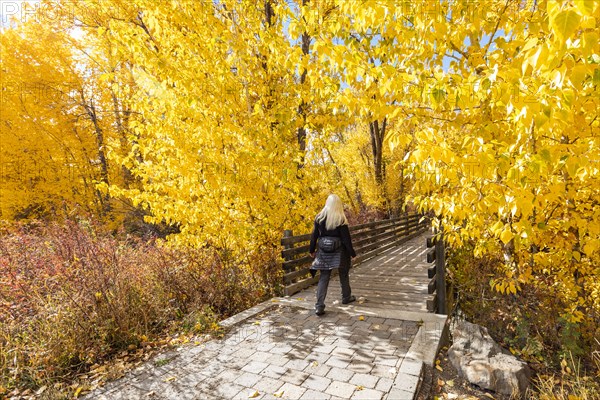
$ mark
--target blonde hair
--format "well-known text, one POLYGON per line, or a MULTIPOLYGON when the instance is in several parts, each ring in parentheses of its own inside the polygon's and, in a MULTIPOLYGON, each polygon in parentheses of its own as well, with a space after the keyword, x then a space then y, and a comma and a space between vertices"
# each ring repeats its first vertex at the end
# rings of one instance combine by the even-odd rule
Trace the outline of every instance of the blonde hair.
POLYGON ((318 213, 316 217, 316 221, 320 223, 321 221, 326 220, 326 230, 332 230, 341 225, 349 224, 348 223, 343 207, 343 204, 339 196, 332 194, 327 197, 326 203, 323 209, 318 213))

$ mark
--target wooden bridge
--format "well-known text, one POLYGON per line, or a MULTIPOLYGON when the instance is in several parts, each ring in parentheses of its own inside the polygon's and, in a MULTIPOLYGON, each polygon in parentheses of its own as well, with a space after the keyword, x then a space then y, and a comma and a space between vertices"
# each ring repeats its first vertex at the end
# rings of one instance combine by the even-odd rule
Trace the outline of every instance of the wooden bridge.
MULTIPOLYGON (((444 250, 442 241, 435 241, 428 229, 428 221, 421 215, 414 214, 401 217, 352 226, 350 230, 354 246, 358 256, 354 259, 351 274, 351 288, 361 304, 379 308, 392 308, 398 310, 446 313, 444 269, 444 250)), ((318 276, 309 277, 309 269, 312 259, 308 254, 310 234, 295 236, 288 229, 281 242, 283 247, 285 295, 315 301, 315 290, 313 286, 318 280, 318 276)), ((338 304, 338 280, 331 282, 328 296, 330 304, 338 304)))

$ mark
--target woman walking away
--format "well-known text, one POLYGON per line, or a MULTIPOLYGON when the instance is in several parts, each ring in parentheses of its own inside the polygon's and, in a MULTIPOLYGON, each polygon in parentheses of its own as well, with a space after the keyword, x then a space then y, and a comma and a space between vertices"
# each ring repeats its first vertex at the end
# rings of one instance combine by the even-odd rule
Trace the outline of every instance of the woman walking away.
POLYGON ((342 294, 342 303, 347 304, 355 301, 355 296, 352 296, 349 280, 349 272, 352 260, 356 255, 352 245, 347 219, 344 213, 342 202, 338 195, 332 194, 327 198, 325 206, 315 219, 309 250, 311 257, 315 258, 311 270, 321 270, 317 290, 317 301, 315 307, 315 315, 324 315, 326 294, 332 270, 338 268, 342 294))

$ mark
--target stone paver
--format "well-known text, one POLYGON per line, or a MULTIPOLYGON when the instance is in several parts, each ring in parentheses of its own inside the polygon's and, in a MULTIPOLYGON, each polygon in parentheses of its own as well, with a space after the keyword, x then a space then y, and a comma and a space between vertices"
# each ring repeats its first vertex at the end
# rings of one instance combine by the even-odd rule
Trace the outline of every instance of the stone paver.
MULTIPOLYGON (((424 359, 419 359, 420 354, 430 355, 432 347, 439 346, 439 333, 437 342, 431 342, 435 336, 435 327, 423 332, 423 327, 430 321, 443 325, 444 320, 419 312, 413 313, 378 307, 370 308, 357 302, 350 305, 328 307, 324 316, 318 317, 313 314, 311 301, 308 294, 306 300, 278 299, 263 303, 222 322, 228 331, 223 339, 214 339, 199 345, 187 346, 165 353, 130 372, 126 377, 87 395, 85 399, 118 400, 152 399, 165 400, 245 399, 255 394, 258 399, 412 399, 420 382, 424 359), (414 345, 429 346, 426 352, 414 345)), ((395 269, 393 262, 396 249, 364 264, 366 270, 393 285, 400 277, 395 273, 388 279, 383 269, 395 269)), ((423 262, 424 252, 412 251, 409 262, 423 262)), ((412 240, 407 245, 424 247, 424 236, 412 240)), ((337 297, 337 283, 333 280, 330 284, 330 297, 337 297)), ((340 301, 328 299, 329 304, 340 301)))
POLYGON ((345 382, 333 381, 328 387, 325 391, 325 393, 347 399, 351 397, 354 392, 356 388, 355 385, 350 384, 345 382))

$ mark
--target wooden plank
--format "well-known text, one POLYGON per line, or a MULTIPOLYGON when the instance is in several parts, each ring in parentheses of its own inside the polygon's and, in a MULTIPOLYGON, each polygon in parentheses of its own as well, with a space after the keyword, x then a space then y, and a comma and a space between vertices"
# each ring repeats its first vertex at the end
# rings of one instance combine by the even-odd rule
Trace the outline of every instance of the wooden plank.
POLYGON ((306 264, 312 263, 313 258, 308 255, 304 256, 304 257, 288 261, 282 263, 282 266, 285 271, 290 271, 296 269, 296 267, 303 265, 308 265, 306 264))
POLYGON ((369 258, 371 258, 379 254, 384 251, 397 245, 397 241, 393 241, 388 244, 387 244, 370 251, 357 256, 355 259, 355 261, 357 264, 369 258))
POLYGON ((303 268, 298 270, 290 272, 284 275, 284 282, 287 284, 291 283, 294 279, 296 279, 300 277, 303 277, 309 274, 309 268, 303 268))
POLYGON ((406 229, 404 225, 397 225, 395 226, 387 227, 384 229, 380 229, 372 233, 374 234, 363 239, 358 240, 356 237, 352 237, 353 244, 355 247, 359 247, 365 243, 370 243, 368 242, 379 240, 379 239, 387 236, 392 233, 396 234, 398 236, 402 236, 402 232, 406 229))
POLYGON ((281 245, 289 245, 305 241, 310 240, 311 234, 310 232, 309 234, 305 234, 281 239, 281 245))
POLYGON ((434 246, 435 242, 435 237, 428 237, 426 240, 426 244, 427 248, 430 248, 434 246))
POLYGON ((429 268, 428 269, 428 278, 434 278, 434 277, 436 273, 436 269, 435 265, 429 268))
POLYGON ((296 293, 318 282, 319 277, 317 274, 317 276, 305 279, 291 285, 285 287, 285 291, 284 292, 286 296, 288 296, 296 293))
POLYGON ((288 249, 286 249, 281 252, 282 258, 287 259, 285 260, 290 260, 292 256, 294 256, 303 252, 308 252, 310 246, 311 245, 308 244, 304 245, 288 249))
POLYGON ((369 251, 379 246, 383 246, 391 241, 397 240, 398 236, 395 231, 391 231, 380 235, 377 240, 368 241, 367 243, 361 243, 360 245, 354 246, 355 250, 357 254, 362 252, 369 251))
POLYGON ((428 292, 429 294, 433 294, 435 292, 436 288, 436 280, 437 279, 433 278, 429 281, 428 288, 428 292))
POLYGON ((403 219, 403 217, 400 217, 396 218, 377 221, 351 226, 349 227, 351 233, 355 231, 361 230, 364 229, 371 228, 380 224, 391 223, 393 223, 402 219, 403 219))
POLYGON ((393 230, 399 232, 404 225, 400 224, 394 224, 392 225, 388 225, 374 229, 357 233, 351 233, 353 243, 355 242, 359 242, 375 236, 380 233, 384 232, 388 232, 393 230))
POLYGON ((435 294, 433 299, 427 299, 427 303, 426 301, 427 306, 427 310, 432 313, 436 312, 437 297, 435 294))
POLYGON ((417 282, 419 281, 411 282, 394 283, 386 282, 372 282, 366 283, 354 277, 351 277, 352 285, 362 289, 366 291, 400 291, 419 292, 423 292, 427 294, 432 294, 427 292, 428 288, 427 282, 417 282))
POLYGON ((434 262, 436 258, 436 253, 435 249, 433 249, 427 252, 427 262, 430 263, 434 262))

